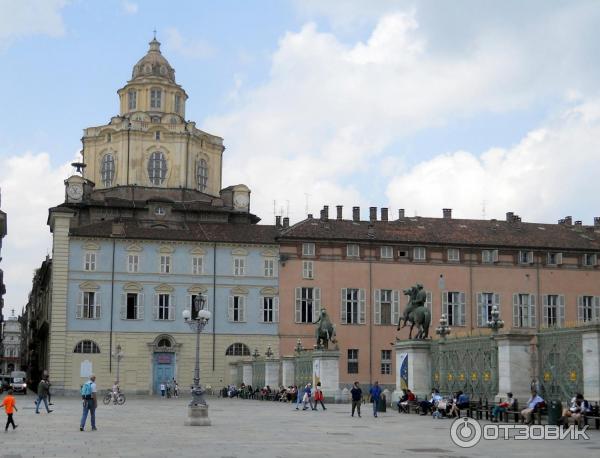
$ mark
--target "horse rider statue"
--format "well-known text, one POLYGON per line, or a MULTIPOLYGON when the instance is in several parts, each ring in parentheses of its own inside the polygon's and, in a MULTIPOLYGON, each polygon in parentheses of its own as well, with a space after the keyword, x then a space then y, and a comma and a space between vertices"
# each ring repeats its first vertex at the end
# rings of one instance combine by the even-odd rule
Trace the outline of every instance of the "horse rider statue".
POLYGON ((420 340, 427 339, 429 334, 429 328, 431 321, 431 313, 425 305, 427 298, 427 294, 422 285, 423 284, 417 283, 417 285, 402 291, 406 295, 410 297, 402 317, 398 320, 397 330, 404 328, 409 321, 411 324, 409 335, 409 339, 412 339, 412 331, 414 326, 417 325, 418 331, 414 339, 420 340), (401 321, 404 324, 401 326, 401 321))
POLYGON ((337 343, 335 330, 335 326, 331 321, 327 312, 325 308, 321 308, 318 319, 313 323, 317 325, 316 328, 316 341, 317 349, 328 349, 329 342, 337 343))

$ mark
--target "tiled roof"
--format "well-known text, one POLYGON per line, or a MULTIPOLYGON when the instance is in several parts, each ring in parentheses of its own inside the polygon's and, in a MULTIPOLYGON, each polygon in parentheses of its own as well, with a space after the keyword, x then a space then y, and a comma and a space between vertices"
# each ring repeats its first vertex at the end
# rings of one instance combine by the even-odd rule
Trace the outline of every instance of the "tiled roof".
POLYGON ((490 220, 477 220, 413 217, 409 217, 393 221, 359 221, 330 219, 326 222, 319 219, 306 219, 284 230, 280 237, 280 241, 291 240, 368 241, 395 243, 469 246, 560 249, 579 250, 600 250, 600 229, 587 226, 572 226, 557 224, 544 224, 490 220))
MULTIPOLYGON (((176 228, 147 227, 141 226, 137 221, 130 220, 115 224, 122 224, 124 231, 119 234, 119 238, 154 240, 185 241, 200 241, 204 242, 274 244, 278 232, 275 226, 269 225, 241 224, 197 223, 185 223, 176 228)), ((113 226, 113 221, 104 221, 71 229, 71 236, 96 237, 107 238, 111 237, 113 226)))

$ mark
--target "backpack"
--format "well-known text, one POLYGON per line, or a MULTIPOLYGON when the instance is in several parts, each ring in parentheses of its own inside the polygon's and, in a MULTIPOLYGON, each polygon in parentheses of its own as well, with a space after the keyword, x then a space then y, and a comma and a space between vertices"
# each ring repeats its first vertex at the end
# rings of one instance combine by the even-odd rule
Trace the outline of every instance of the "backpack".
POLYGON ((83 385, 82 386, 81 391, 81 395, 83 399, 90 399, 92 394, 92 389, 90 380, 83 385))

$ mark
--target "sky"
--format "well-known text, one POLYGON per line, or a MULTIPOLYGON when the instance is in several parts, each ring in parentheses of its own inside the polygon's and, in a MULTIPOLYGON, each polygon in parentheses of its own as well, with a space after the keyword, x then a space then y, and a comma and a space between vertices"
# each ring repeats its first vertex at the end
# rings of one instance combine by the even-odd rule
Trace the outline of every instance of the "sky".
POLYGON ((118 111, 117 90, 125 84, 136 61, 145 54, 154 31, 188 96, 185 115, 201 129, 224 138, 223 186, 245 182, 252 190, 251 209, 267 224, 274 222, 274 213, 290 217, 293 223, 325 206, 344 205, 344 216, 349 219, 352 206, 360 206, 364 218, 370 206, 406 209, 408 215, 441 217, 443 208, 452 208, 454 218, 502 218, 511 210, 527 221, 552 223, 569 214, 589 225, 600 212, 598 189, 600 138, 600 61, 597 45, 600 41, 600 4, 593 0, 457 0, 449 3, 432 0, 281 0, 165 1, 0 0, 0 165, 1 209, 8 214, 8 232, 1 254, 6 286, 5 317, 13 307, 18 313, 26 303, 34 270, 52 249, 46 210, 64 200, 63 180, 73 172, 69 164, 77 157, 83 128, 107 123, 118 111))

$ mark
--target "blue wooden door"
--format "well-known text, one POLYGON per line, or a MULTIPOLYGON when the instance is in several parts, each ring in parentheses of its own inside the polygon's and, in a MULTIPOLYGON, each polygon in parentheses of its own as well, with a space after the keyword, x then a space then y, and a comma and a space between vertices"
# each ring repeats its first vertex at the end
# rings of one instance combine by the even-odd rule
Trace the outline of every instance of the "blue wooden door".
POLYGON ((154 393, 160 395, 160 387, 161 383, 167 384, 174 376, 174 355, 171 353, 155 353, 154 360, 154 378, 153 383, 154 393))

